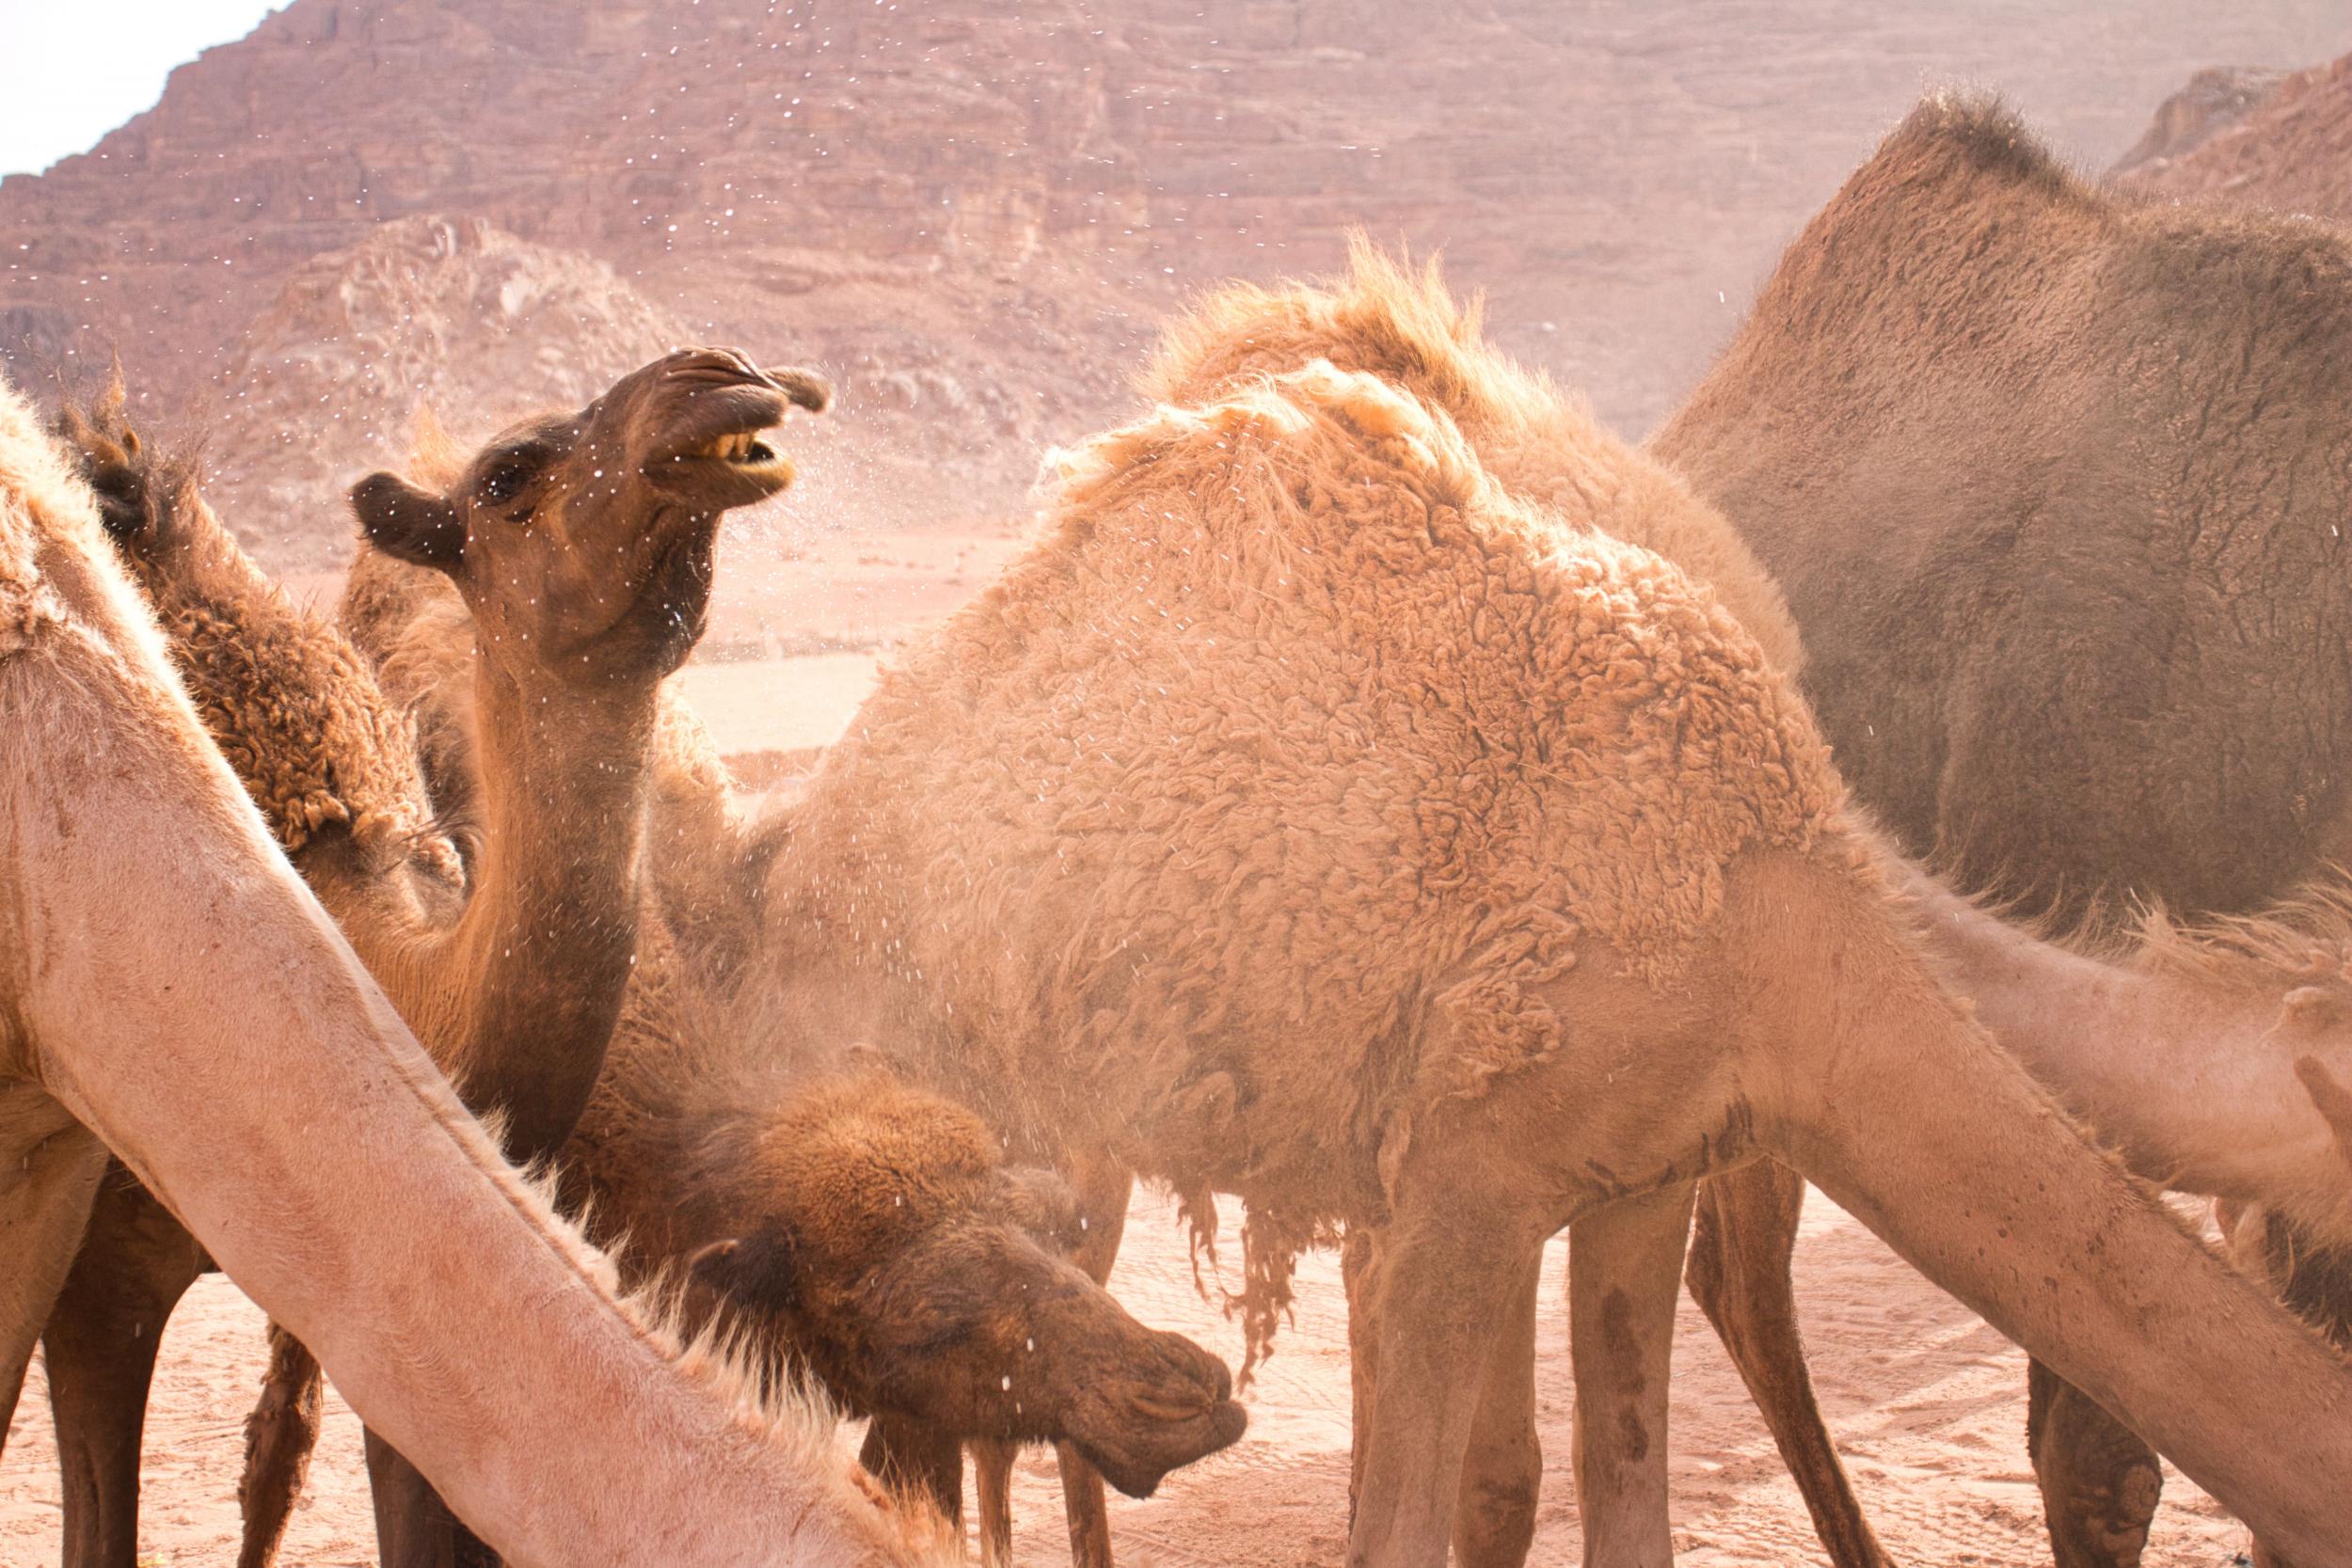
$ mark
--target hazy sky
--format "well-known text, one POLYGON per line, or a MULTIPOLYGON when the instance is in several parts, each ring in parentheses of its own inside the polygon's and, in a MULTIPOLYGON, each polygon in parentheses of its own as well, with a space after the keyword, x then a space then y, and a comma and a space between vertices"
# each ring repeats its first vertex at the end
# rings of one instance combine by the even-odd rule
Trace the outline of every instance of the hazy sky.
POLYGON ((0 174, 40 170, 67 154, 86 150, 108 131, 156 103, 169 71, 207 47, 242 37, 283 0, 0 0, 0 174))

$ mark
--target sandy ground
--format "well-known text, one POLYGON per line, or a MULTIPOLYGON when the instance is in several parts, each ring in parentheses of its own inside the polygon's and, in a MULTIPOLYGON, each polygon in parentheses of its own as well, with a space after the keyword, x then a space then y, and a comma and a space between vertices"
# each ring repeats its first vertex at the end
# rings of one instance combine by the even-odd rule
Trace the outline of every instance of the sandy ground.
MULTIPOLYGON (((1877 1527, 1897 1562, 2026 1567, 2049 1560, 2024 1446, 2024 1356, 2006 1340, 1906 1267, 1855 1222, 1816 1196, 1798 1254, 1799 1285, 1820 1396, 1877 1527)), ((708 649, 733 657, 691 666, 685 685, 725 752, 751 756, 820 745, 837 734, 893 638, 946 611, 988 579, 1013 546, 1011 532, 737 540, 708 649)), ((1155 1499, 1115 1503, 1115 1528, 1129 1568, 1202 1564, 1267 1568, 1336 1562, 1343 1543, 1350 1396, 1337 1259, 1317 1255, 1304 1261, 1296 1316, 1251 1395, 1251 1432, 1236 1448, 1170 1480, 1155 1499)), ((164 1350, 147 1440, 142 1564, 215 1564, 233 1560, 242 1421, 263 1365, 261 1316, 230 1285, 216 1277, 201 1282, 173 1320, 164 1350)), ((1687 1565, 1778 1565, 1822 1560, 1805 1513, 1736 1375, 1701 1317, 1685 1299, 1677 1346, 1672 1439, 1678 1560, 1687 1565)), ((1139 1196, 1113 1289, 1140 1318, 1197 1338, 1237 1363, 1240 1331, 1199 1297, 1171 1204, 1139 1196)), ((0 1463, 0 1568, 37 1568, 59 1554, 58 1485, 43 1387, 37 1369, 0 1463)), ((294 1565, 372 1564, 375 1559, 356 1422, 338 1402, 284 1560, 294 1565)), ((1548 1465, 1536 1563, 1574 1562, 1580 1530, 1567 1456, 1572 1388, 1565 1348, 1565 1257, 1556 1244, 1547 1266, 1539 1381, 1548 1465)), ((2246 1544, 2246 1533, 2178 1475, 2170 1477, 2149 1568, 2219 1568, 2246 1544)), ((1067 1561, 1051 1456, 1025 1460, 1015 1503, 1021 1562, 1067 1561)), ((301 589, 330 600, 335 584, 320 578, 301 589)))

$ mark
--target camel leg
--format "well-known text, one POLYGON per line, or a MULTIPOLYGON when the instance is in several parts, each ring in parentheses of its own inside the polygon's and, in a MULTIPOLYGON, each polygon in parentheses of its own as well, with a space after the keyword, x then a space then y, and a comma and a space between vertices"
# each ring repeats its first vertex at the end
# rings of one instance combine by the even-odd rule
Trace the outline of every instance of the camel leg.
MULTIPOLYGON (((1352 1532, 1361 1488, 1365 1458, 1370 1449, 1368 1427, 1377 1385, 1378 1351, 1375 1310, 1371 1298, 1372 1282, 1378 1271, 1378 1229, 1368 1226, 1349 1226, 1342 1248, 1342 1273, 1346 1300, 1351 1386, 1351 1468, 1348 1496, 1348 1522, 1352 1532)), ((1533 1312, 1529 1316, 1532 1334, 1533 1312)))
POLYGON ((1542 1478, 1542 1452, 1534 1402, 1536 1312, 1542 1254, 1539 1249, 1529 1260, 1510 1296, 1506 1316, 1498 1325, 1493 1348, 1484 1372, 1477 1413, 1464 1461, 1453 1533, 1454 1560, 1461 1568, 1520 1568, 1532 1545, 1542 1478))
POLYGON ((1009 1495, 1012 1466, 1018 1449, 1012 1442, 990 1439, 971 1442, 982 1568, 1011 1568, 1011 1515, 1009 1495))
POLYGON ((1865 1514, 1820 1413, 1797 1322, 1790 1267, 1805 1188, 1803 1177, 1772 1160, 1760 1160, 1703 1181, 1687 1274, 1691 1292, 1715 1329, 1765 1419, 1783 1460, 1801 1490, 1819 1537, 1836 1568, 1887 1568, 1888 1560, 1865 1514))
MULTIPOLYGON (((1358 1412, 1358 1470, 1348 1557, 1350 1566, 1442 1564, 1448 1551, 1455 1505, 1478 1409, 1481 1380, 1463 1378, 1463 1368, 1489 1366, 1500 1328, 1524 1278, 1527 1260, 1552 1228, 1514 1209, 1509 1192, 1489 1190, 1474 1172, 1455 1169, 1403 1180, 1357 1292, 1368 1310, 1377 1351, 1368 1413, 1358 1412)), ((1447 1139, 1425 1131, 1421 1136, 1441 1144, 1447 1139)))
POLYGON ((417 1468, 373 1430, 364 1432, 366 1458, 377 1530, 381 1568, 499 1568, 500 1558, 468 1529, 417 1468))
POLYGON ((273 1321, 267 1329, 271 1358, 261 1399, 246 1419, 246 1459, 238 1492, 245 1527, 237 1568, 271 1568, 277 1560, 294 1502, 304 1483, 323 1418, 322 1376, 316 1360, 299 1340, 273 1321))
POLYGON ((2042 1497, 2056 1568, 2137 1568, 2162 1489, 2161 1466, 2153 1450, 2097 1404, 2038 1360, 2028 1360, 2028 1449, 2042 1497))
POLYGON ((5 1451, 7 1437, 34 1349, 67 1277, 107 1162, 105 1148, 51 1098, 31 1084, 0 1081, 0 1451, 5 1451))
POLYGON ((1641 1197, 1624 1199, 1583 1215, 1571 1227, 1569 1284, 1572 1359, 1577 1387, 1574 1455, 1583 1534, 1582 1560, 1591 1568, 1672 1568, 1668 1480, 1668 1389, 1676 1313, 1696 1187, 1682 1181, 1641 1197))
POLYGON ((210 1264, 201 1250, 165 1209, 119 1166, 110 1171, 94 1203, 84 1243, 44 1332, 43 1352, 62 1477, 65 1568, 136 1568, 141 1444, 150 1386, 165 1326, 180 1298, 210 1264))
POLYGON ((943 1434, 930 1423, 879 1413, 872 1418, 860 1455, 860 1464, 885 1485, 898 1491, 927 1497, 961 1535, 962 1444, 955 1437, 943 1434))
MULTIPOLYGON (((1120 1249, 1133 1187, 1133 1174, 1123 1166, 1091 1155, 1071 1160, 1066 1173, 1087 1223, 1087 1238, 1073 1253, 1071 1260, 1097 1283, 1106 1286, 1120 1249)), ((1112 1568, 1106 1490, 1103 1478, 1073 1446, 1064 1443, 1056 1446, 1074 1568, 1112 1568)))

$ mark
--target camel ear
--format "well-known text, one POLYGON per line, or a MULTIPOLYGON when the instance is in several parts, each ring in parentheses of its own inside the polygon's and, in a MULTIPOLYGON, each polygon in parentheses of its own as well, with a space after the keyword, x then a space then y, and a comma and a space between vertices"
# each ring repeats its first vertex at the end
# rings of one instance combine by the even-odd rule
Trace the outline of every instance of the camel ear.
POLYGON ((831 384, 822 376, 812 371, 797 368, 764 368, 762 372, 784 392, 791 403, 812 413, 824 413, 831 404, 834 395, 831 384))
POLYGON ((797 1298, 797 1272, 788 1244, 766 1234, 713 1242, 697 1250, 687 1263, 690 1279, 724 1296, 733 1305, 754 1310, 775 1311, 790 1307, 797 1298))
POLYGON ((378 472, 357 483, 349 495, 364 537, 375 547, 397 560, 448 573, 455 570, 463 556, 465 538, 464 523, 453 504, 389 472, 378 472))

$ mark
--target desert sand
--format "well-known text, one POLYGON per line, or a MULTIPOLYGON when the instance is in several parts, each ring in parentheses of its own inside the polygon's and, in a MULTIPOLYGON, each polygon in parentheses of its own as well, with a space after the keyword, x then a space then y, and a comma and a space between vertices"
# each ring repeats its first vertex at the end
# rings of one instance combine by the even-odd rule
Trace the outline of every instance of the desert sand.
MULTIPOLYGON (((1797 1256, 1798 1287, 1822 1404, 1884 1543, 1899 1563, 2028 1568, 2049 1559, 2025 1445, 2025 1356, 1899 1260, 1857 1223, 1815 1195, 1797 1256)), ((838 735, 890 643, 969 597, 1016 547, 1018 530, 875 535, 815 531, 785 519, 730 540, 723 592, 703 657, 684 673, 689 694, 747 781, 838 735)), ((1345 1317, 1334 1255, 1304 1259, 1295 1314, 1250 1393, 1251 1430, 1237 1447, 1175 1477, 1150 1501, 1114 1498, 1114 1531, 1128 1568, 1287 1568, 1337 1561, 1344 1546, 1349 1426, 1345 1317)), ((170 1323, 150 1413, 142 1543, 142 1568, 234 1560, 242 1424, 264 1364, 261 1314, 216 1275, 200 1282, 170 1323)), ((1687 1296, 1678 1331, 1672 1420, 1677 1560, 1688 1568, 1767 1568, 1822 1560, 1804 1510, 1732 1367, 1687 1296)), ((1200 1293, 1172 1201, 1139 1194, 1112 1289, 1139 1318, 1192 1336, 1239 1365, 1241 1330, 1200 1293)), ((295 1568, 373 1564, 375 1560, 357 1421, 330 1394, 330 1420, 283 1559, 295 1568)), ((0 1568, 36 1568, 58 1560, 60 1528, 57 1471, 43 1386, 37 1368, 0 1461, 0 1568)), ((1572 1388, 1565 1340, 1565 1249, 1555 1243, 1546 1263, 1538 1378, 1548 1473, 1535 1563, 1576 1561, 1579 1526, 1568 1454, 1572 1388)), ((2248 1544, 2248 1534, 2196 1488, 2173 1474, 2146 1560, 2150 1568, 2221 1568, 2248 1544)), ((1041 1451, 1022 1463, 1015 1499, 1018 1561, 1042 1568, 1068 1560, 1052 1457, 1041 1451)), ((337 584, 316 578, 296 589, 330 602, 337 584)), ((1223 1232, 1237 1236, 1239 1216, 1228 1206, 1223 1232)))

